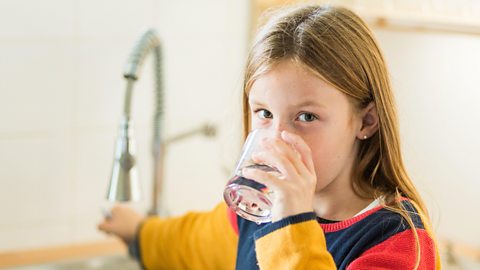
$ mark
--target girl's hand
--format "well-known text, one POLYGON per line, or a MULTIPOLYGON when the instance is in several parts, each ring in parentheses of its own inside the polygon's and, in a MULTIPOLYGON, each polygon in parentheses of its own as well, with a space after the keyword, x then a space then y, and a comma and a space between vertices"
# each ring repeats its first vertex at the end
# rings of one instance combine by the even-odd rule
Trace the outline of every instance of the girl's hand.
POLYGON ((98 225, 98 229, 108 234, 113 234, 118 237, 122 239, 127 244, 134 240, 138 227, 144 218, 145 217, 134 210, 126 206, 116 205, 111 210, 111 216, 106 218, 102 223, 98 225))
POLYGON ((300 136, 294 134, 286 131, 282 131, 281 138, 264 139, 262 146, 263 151, 256 153, 252 155, 254 162, 268 165, 277 169, 280 172, 267 172, 257 169, 253 169, 249 168, 242 171, 244 177, 254 180, 268 187, 270 191, 273 191, 272 198, 273 207, 272 210, 272 223, 286 217, 297 214, 313 211, 313 200, 316 184, 316 176, 310 149, 300 136))

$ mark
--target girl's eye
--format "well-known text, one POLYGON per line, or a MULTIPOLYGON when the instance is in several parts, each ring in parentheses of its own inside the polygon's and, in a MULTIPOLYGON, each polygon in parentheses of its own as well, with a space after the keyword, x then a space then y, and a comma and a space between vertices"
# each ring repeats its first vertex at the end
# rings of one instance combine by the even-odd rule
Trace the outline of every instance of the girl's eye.
POLYGON ((267 110, 263 109, 258 109, 260 110, 256 110, 255 113, 258 114, 260 118, 264 119, 268 118, 272 118, 273 117, 272 113, 267 110))
POLYGON ((299 115, 298 119, 301 121, 306 122, 311 122, 318 119, 319 118, 314 115, 315 114, 307 113, 301 113, 303 114, 299 115))

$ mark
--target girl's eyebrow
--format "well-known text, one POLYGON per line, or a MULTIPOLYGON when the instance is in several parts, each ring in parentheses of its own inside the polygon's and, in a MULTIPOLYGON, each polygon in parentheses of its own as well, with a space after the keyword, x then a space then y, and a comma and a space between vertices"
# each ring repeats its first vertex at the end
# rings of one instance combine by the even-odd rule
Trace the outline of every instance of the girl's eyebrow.
MULTIPOLYGON (((323 104, 311 100, 307 100, 307 101, 302 102, 295 105, 292 105, 292 107, 306 107, 311 106, 323 108, 325 108, 327 107, 323 104)), ((266 105, 261 102, 258 101, 251 98, 249 100, 249 104, 252 105, 256 105, 261 107, 265 107, 266 105)))
POLYGON ((325 108, 327 107, 323 104, 322 104, 315 101, 310 100, 303 102, 293 106, 296 107, 303 107, 312 106, 325 108))
POLYGON ((255 105, 263 107, 266 105, 258 101, 251 98, 249 98, 248 103, 251 105, 255 105))

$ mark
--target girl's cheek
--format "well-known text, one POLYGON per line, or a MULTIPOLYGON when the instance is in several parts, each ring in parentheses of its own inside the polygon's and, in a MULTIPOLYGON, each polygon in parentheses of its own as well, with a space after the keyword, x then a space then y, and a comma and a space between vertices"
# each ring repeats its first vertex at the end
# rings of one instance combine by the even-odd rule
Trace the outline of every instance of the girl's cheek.
POLYGON ((295 133, 301 137, 310 148, 313 151, 317 146, 323 142, 325 136, 323 133, 321 128, 317 127, 309 126, 311 127, 298 127, 295 129, 295 133))
POLYGON ((258 119, 254 114, 252 117, 251 124, 253 128, 265 128, 269 126, 270 122, 268 119, 258 119))
POLYGON ((323 171, 328 164, 328 162, 331 158, 330 151, 328 144, 322 143, 322 141, 318 141, 312 142, 308 141, 307 144, 310 148, 312 156, 311 157, 314 164, 315 168, 323 171))
POLYGON ((251 123, 252 129, 254 129, 263 128, 264 126, 258 121, 253 120, 251 123))

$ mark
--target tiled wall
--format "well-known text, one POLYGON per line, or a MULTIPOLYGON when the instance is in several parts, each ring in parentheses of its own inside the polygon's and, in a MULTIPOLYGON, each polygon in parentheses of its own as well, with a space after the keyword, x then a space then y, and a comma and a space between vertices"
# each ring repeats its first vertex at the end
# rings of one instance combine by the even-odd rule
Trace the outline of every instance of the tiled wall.
MULTIPOLYGON (((124 84, 122 73, 128 55, 137 38, 149 27, 155 27, 159 33, 164 51, 165 92, 166 106, 165 138, 209 122, 217 125, 219 133, 216 139, 209 139, 198 136, 169 146, 166 161, 166 205, 171 214, 178 214, 190 209, 208 209, 221 200, 221 193, 239 146, 240 115, 239 94, 247 43, 248 15, 248 1, 211 0, 207 1, 182 0, 178 1, 150 0, 123 1, 103 0, 0 0, 0 245, 0 251, 12 250, 99 240, 106 236, 96 231, 96 223, 101 220, 100 207, 106 204, 104 200, 113 158, 113 148, 123 104, 124 84)), ((134 90, 132 113, 135 125, 140 172, 145 200, 136 206, 141 209, 148 208, 152 165, 150 155, 151 124, 153 109, 153 91, 152 60, 148 59, 134 90)))

